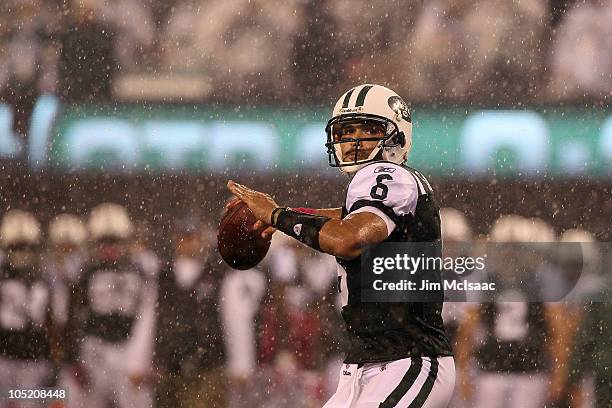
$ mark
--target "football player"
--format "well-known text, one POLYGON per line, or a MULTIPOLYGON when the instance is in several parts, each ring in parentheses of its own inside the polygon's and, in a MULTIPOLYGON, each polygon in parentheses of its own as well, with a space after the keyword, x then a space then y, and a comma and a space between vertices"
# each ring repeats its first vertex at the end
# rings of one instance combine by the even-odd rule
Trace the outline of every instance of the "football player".
POLYGON ((47 273, 54 287, 54 313, 58 322, 64 325, 67 319, 68 309, 69 290, 74 284, 78 278, 86 257, 85 244, 87 237, 87 232, 84 224, 79 217, 71 214, 59 214, 49 223, 48 234, 50 243, 45 261, 47 273))
POLYGON ((441 237, 439 210, 430 184, 421 173, 404 165, 412 145, 412 119, 406 103, 393 91, 383 86, 364 84, 345 92, 334 106, 332 116, 326 127, 329 164, 352 176, 343 207, 331 209, 292 209, 278 205, 269 195, 255 191, 230 180, 227 185, 231 192, 248 206, 259 221, 254 227, 270 226, 261 234, 268 235, 277 229, 315 249, 335 256, 337 261, 339 289, 343 304, 342 313, 350 339, 336 392, 326 404, 325 408, 346 407, 446 407, 453 393, 455 370, 451 348, 446 337, 441 316, 442 302, 369 303, 361 300, 361 275, 371 272, 361 270, 361 256, 364 247, 385 242, 439 242, 441 237))
MULTIPOLYGON (((34 389, 53 385, 55 373, 52 360, 56 337, 52 318, 51 299, 51 289, 41 270, 41 253, 40 249, 41 231, 40 224, 32 214, 19 210, 11 210, 4 215, 0 228, 0 242, 6 255, 0 266, 0 389, 34 389)), ((23 405, 19 402, 19 406, 44 406, 41 401, 36 402, 30 401, 23 405)), ((1 401, 0 406, 18 406, 8 403, 4 405, 5 401, 1 401)))
POLYGON ((491 272, 495 272, 496 289, 494 298, 488 303, 466 305, 465 316, 458 329, 456 351, 459 374, 458 390, 464 400, 469 401, 473 407, 504 407, 539 408, 557 399, 559 391, 553 379, 557 378, 566 356, 566 320, 563 316, 561 304, 530 300, 528 290, 532 290, 531 283, 520 286, 516 282, 536 282, 531 279, 547 266, 534 249, 541 250, 545 246, 534 244, 525 248, 521 243, 549 243, 555 240, 554 230, 541 219, 529 219, 515 215, 507 215, 499 218, 494 224, 489 235, 489 240, 494 243, 515 243, 501 247, 488 257, 491 272), (470 366, 472 354, 478 365, 478 374, 472 383, 470 366), (484 329, 484 338, 478 340, 479 328, 484 329))
MULTIPOLYGON (((471 228, 467 217, 459 210, 452 208, 443 208, 440 210, 442 239, 444 243, 443 254, 444 257, 458 258, 468 256, 470 251, 473 237, 471 228)), ((466 305, 467 307, 465 292, 459 291, 445 290, 445 300, 442 312, 442 316, 447 336, 452 345, 455 345, 457 329, 465 314, 466 305)), ((471 270, 459 271, 444 269, 442 275, 445 280, 450 281, 463 279, 470 275, 471 270)), ((449 405, 456 408, 463 407, 463 402, 455 388, 455 393, 449 405)), ((460 374, 458 371, 456 381, 461 381, 460 374)))
POLYGON ((159 301, 157 305, 157 315, 155 351, 155 365, 159 378, 156 390, 157 406, 164 407, 176 406, 205 408, 226 406, 227 391, 224 367, 223 334, 218 310, 220 274, 216 258, 212 256, 210 236, 214 236, 211 231, 191 217, 176 221, 172 238, 173 250, 172 259, 166 263, 159 276, 159 301))
MULTIPOLYGON (((472 231, 467 219, 463 213, 453 208, 443 208, 440 210, 441 222, 441 232, 444 245, 443 256, 452 258, 465 257, 468 251, 469 244, 472 239, 472 231)), ((457 327, 463 316, 463 311, 465 303, 465 296, 460 298, 459 294, 454 293, 449 297, 449 293, 447 290, 446 295, 446 299, 451 299, 454 301, 446 301, 443 306, 442 315, 448 337, 452 344, 455 338, 457 327)), ((463 278, 471 271, 464 271, 460 272, 444 270, 443 275, 443 279, 452 280, 463 278)))
MULTIPOLYGON (((85 247, 87 232, 85 225, 78 216, 66 213, 58 215, 51 220, 48 227, 48 233, 49 243, 44 261, 44 269, 53 291, 52 303, 53 307, 53 315, 61 337, 66 335, 66 326, 68 319, 68 312, 70 296, 70 291, 78 280, 87 255, 85 247)), ((58 367, 58 387, 69 389, 68 405, 75 406, 79 405, 82 397, 82 391, 77 380, 73 375, 73 367, 58 367)), ((61 343, 66 343, 66 339, 61 343)))
POLYGON ((88 231, 92 240, 91 261, 85 265, 71 300, 69 331, 71 340, 79 345, 74 345, 70 358, 76 360, 76 373, 87 388, 82 402, 89 407, 107 407, 110 400, 116 407, 146 407, 152 404, 151 390, 146 380, 150 378, 154 313, 154 303, 156 299, 155 283, 144 268, 133 259, 130 253, 130 241, 134 230, 126 209, 117 204, 105 203, 96 207, 91 211, 88 221, 88 231))

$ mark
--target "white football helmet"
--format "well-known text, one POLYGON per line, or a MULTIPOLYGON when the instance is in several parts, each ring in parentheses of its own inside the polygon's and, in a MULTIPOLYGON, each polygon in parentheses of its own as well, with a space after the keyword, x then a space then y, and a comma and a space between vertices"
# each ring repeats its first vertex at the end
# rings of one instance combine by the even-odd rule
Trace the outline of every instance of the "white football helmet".
POLYGON ((489 234, 489 239, 494 242, 504 242, 527 243, 536 242, 549 243, 555 241, 555 233, 551 226, 543 220, 538 218, 527 218, 517 215, 505 215, 498 218, 495 222, 489 234))
POLYGON ((530 218, 526 220, 530 233, 528 240, 525 242, 529 242, 550 243, 555 242, 556 238, 555 232, 552 226, 542 219, 540 218, 530 218))
POLYGON ((380 85, 365 84, 353 88, 343 94, 335 104, 331 118, 326 125, 327 141, 326 145, 330 167, 339 167, 344 173, 354 173, 366 164, 376 161, 387 161, 402 165, 406 160, 412 145, 412 130, 411 115, 407 105, 399 95, 393 91, 380 85), (364 139, 342 138, 336 136, 336 130, 347 124, 358 122, 374 122, 383 126, 386 131, 384 137, 376 137, 364 139), (358 159, 358 152, 362 141, 377 141, 379 142, 366 159, 358 159), (341 147, 341 143, 356 143, 355 155, 353 160, 344 161, 341 147))
MULTIPOLYGON (((570 229, 563 232, 560 237, 560 242, 565 243, 580 243, 580 250, 579 255, 584 263, 585 269, 589 271, 595 270, 602 257, 599 245, 594 236, 589 232, 583 229, 577 228, 579 229, 570 229)), ((569 250, 572 247, 561 247, 560 258, 563 261, 570 261, 574 257, 576 257, 576 252, 569 250)))
POLYGON ((524 217, 512 214, 514 215, 504 215, 499 217, 494 223, 489 233, 489 240, 493 242, 523 242, 527 241, 530 233, 530 230, 524 217))
POLYGON ((560 237, 560 242, 571 242, 590 243, 595 242, 595 239, 591 233, 583 229, 570 229, 563 232, 560 237))
POLYGON ((56 245, 60 245, 64 244, 78 246, 83 244, 87 237, 87 231, 83 223, 79 217, 71 214, 60 214, 51 221, 48 228, 49 237, 52 243, 56 245))
POLYGON ((440 211, 442 239, 460 242, 465 242, 471 240, 472 236, 472 231, 465 215, 457 209, 451 208, 442 208, 440 211))
POLYGON ((14 209, 9 211, 4 216, 0 228, 0 242, 4 248, 14 245, 18 245, 22 244, 29 245, 39 245, 41 237, 41 229, 40 224, 32 214, 21 210, 14 209))
POLYGON ((104 239, 115 239, 122 240, 130 237, 133 230, 133 226, 126 209, 118 204, 110 203, 104 203, 97 206, 91 211, 88 222, 88 228, 91 238, 95 240, 104 239))

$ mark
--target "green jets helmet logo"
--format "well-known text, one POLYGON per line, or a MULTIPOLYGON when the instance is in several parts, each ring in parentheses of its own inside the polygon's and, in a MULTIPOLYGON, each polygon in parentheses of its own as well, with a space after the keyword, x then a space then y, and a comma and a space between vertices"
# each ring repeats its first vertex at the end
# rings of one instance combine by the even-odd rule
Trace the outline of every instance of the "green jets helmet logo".
POLYGON ((400 96, 391 96, 388 100, 388 104, 391 109, 400 117, 406 121, 411 122, 411 117, 410 112, 407 105, 400 96))

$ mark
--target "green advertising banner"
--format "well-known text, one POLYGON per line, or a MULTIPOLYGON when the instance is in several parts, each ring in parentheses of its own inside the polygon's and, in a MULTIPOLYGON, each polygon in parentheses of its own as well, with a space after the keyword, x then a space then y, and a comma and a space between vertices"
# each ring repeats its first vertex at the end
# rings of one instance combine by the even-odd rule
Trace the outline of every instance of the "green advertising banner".
MULTIPOLYGON (((226 109, 201 106, 148 106, 138 105, 58 107, 56 101, 46 100, 31 124, 37 133, 30 137, 30 161, 33 167, 49 166, 58 170, 82 169, 93 171, 171 171, 216 172, 246 170, 293 172, 298 171, 335 171, 327 167, 325 124, 330 112, 311 109, 262 108, 258 109, 226 109), (54 114, 55 122, 47 119, 54 114)), ((560 175, 572 177, 584 175, 608 178, 612 176, 612 115, 601 111, 561 109, 521 110, 486 110, 428 109, 419 106, 413 110, 413 148, 409 158, 409 164, 429 173, 447 176, 531 176, 560 175)), ((20 148, 5 122, 10 114, 0 104, 0 157, 13 155, 20 148)))

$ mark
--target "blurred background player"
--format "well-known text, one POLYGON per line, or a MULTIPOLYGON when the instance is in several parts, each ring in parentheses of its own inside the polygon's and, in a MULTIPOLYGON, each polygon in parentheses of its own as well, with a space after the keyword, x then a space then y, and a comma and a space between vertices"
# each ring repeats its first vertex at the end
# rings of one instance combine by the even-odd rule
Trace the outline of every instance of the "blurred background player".
POLYGON ((213 233, 208 227, 202 226, 195 218, 186 218, 175 222, 172 238, 172 257, 164 266, 159 278, 155 354, 155 368, 159 377, 156 389, 156 407, 225 407, 228 395, 226 383, 223 334, 218 308, 219 300, 220 264, 213 249, 214 244, 213 233))
MULTIPOLYGON (((443 245, 442 254, 444 258, 449 257, 456 258, 469 256, 472 249, 472 231, 467 218, 461 211, 453 208, 440 208, 441 232, 443 245)), ((442 316, 444 323, 445 330, 452 347, 455 348, 456 337, 458 328, 465 316, 465 311, 467 306, 465 292, 445 290, 445 300, 442 310, 442 316)), ((442 273, 443 279, 448 281, 457 280, 461 280, 468 276, 471 271, 450 271, 445 269, 442 273)), ((458 387, 455 387, 453 398, 448 406, 455 407, 462 406, 463 402, 459 396, 458 387)), ((456 383, 461 381, 460 376, 461 372, 456 373, 457 378, 456 383)))
POLYGON ((552 398, 549 380, 557 369, 562 355, 566 355, 563 342, 565 333, 559 304, 536 302, 524 291, 517 282, 529 282, 544 265, 533 249, 543 249, 532 243, 550 243, 555 239, 553 229, 540 219, 528 219, 514 215, 499 217, 489 233, 490 241, 496 243, 515 243, 510 246, 499 247, 489 260, 492 269, 486 273, 495 273, 496 290, 493 298, 485 303, 467 306, 465 318, 461 322, 457 333, 456 350, 457 360, 461 375, 458 385, 460 396, 473 407, 541 408, 552 398), (478 370, 472 384, 471 361, 472 355, 476 359, 478 370))
POLYGON ((229 383, 228 405, 237 408, 247 405, 255 398, 260 399, 255 382, 258 374, 257 357, 257 349, 256 320, 262 299, 266 292, 267 282, 266 276, 259 270, 254 268, 247 270, 236 270, 230 269, 225 271, 220 290, 220 302, 219 307, 223 325, 225 346, 227 355, 227 372, 229 383))
MULTIPOLYGON (((48 242, 44 259, 44 269, 53 291, 53 314, 62 343, 70 342, 66 337, 67 324, 69 313, 69 304, 72 291, 81 275, 83 266, 88 256, 86 247, 87 233, 86 227, 79 217, 75 215, 66 213, 58 215, 52 219, 48 226, 48 242)), ((58 386, 69 389, 69 404, 79 404, 82 398, 82 390, 73 374, 73 367, 62 367, 59 373, 58 386)))
MULTIPOLYGON (((4 214, 0 227, 0 241, 4 254, 0 267, 0 387, 4 391, 10 389, 34 389, 55 385, 55 367, 52 361, 56 336, 52 318, 51 288, 41 269, 41 229, 39 223, 32 214, 19 210, 11 210, 4 214)), ((44 406, 43 402, 34 400, 25 402, 21 406, 44 406)), ((15 403, 4 400, 0 402, 0 407, 13 407, 15 403)))
MULTIPOLYGON (((453 208, 440 208, 441 230, 443 245, 443 256, 446 257, 458 258, 464 256, 468 256, 471 248, 472 235, 472 231, 466 216, 461 212, 453 208)), ((465 298, 457 298, 455 293, 449 297, 449 293, 445 291, 445 299, 450 299, 456 301, 445 301, 442 311, 442 316, 449 341, 453 344, 455 339, 458 326, 464 314, 465 298)), ((460 279, 465 276, 469 275, 470 271, 450 271, 444 270, 443 274, 443 278, 449 280, 460 279)))
POLYGON ((86 264, 74 290, 70 314, 70 336, 74 345, 71 358, 79 360, 81 381, 85 386, 83 405, 89 407, 149 407, 152 403, 150 377, 154 319, 154 307, 156 299, 155 277, 132 259, 130 249, 133 227, 126 210, 117 204, 105 203, 94 208, 89 215, 88 230, 92 240, 91 259, 86 264))
POLYGON ((48 245, 45 255, 45 269, 53 286, 54 292, 54 314, 61 325, 65 325, 68 318, 68 306, 70 290, 79 278, 84 264, 87 258, 86 244, 87 232, 85 225, 78 216, 70 214, 60 214, 52 219, 48 227, 48 245))
MULTIPOLYGON (((580 228, 566 230, 561 234, 557 257, 558 270, 561 276, 552 281, 560 285, 555 289, 563 296, 562 303, 567 334, 566 347, 570 352, 569 361, 560 362, 556 377, 552 381, 560 392, 557 402, 559 407, 572 406, 585 407, 594 402, 592 381, 582 381, 591 375, 595 375, 599 382, 597 386, 599 395, 610 395, 607 388, 605 370, 601 369, 600 360, 590 357, 597 353, 597 357, 606 358, 605 352, 598 355, 597 346, 593 346, 588 338, 605 338, 605 333, 596 333, 600 330, 605 331, 610 323, 601 313, 607 309, 609 313, 609 306, 598 304, 607 284, 602 268, 602 256, 601 247, 592 234, 580 228), (591 355, 580 356, 583 352, 591 355), (589 351, 584 347, 589 346, 589 351), (587 321, 583 322, 586 316, 587 321)), ((596 404, 601 405, 601 398, 596 404)))

